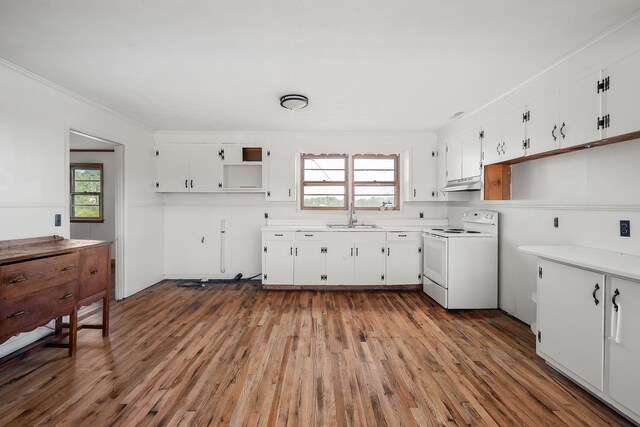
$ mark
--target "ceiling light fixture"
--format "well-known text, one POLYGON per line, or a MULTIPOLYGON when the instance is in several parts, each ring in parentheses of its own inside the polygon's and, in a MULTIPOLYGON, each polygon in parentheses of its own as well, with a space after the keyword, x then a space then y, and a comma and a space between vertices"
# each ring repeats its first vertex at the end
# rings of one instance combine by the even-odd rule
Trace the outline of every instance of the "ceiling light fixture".
POLYGON ((295 94, 289 94, 281 97, 280 100, 280 105, 284 108, 291 110, 298 110, 307 107, 309 102, 307 97, 303 95, 295 94))

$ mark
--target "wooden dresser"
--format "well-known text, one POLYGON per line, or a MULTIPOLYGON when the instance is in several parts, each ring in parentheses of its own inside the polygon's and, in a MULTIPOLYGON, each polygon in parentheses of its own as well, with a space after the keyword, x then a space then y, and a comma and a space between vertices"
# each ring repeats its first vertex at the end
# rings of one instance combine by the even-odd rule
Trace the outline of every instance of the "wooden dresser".
POLYGON ((19 333, 29 331, 55 320, 55 329, 52 334, 1 359, 0 368, 6 366, 44 346, 68 348, 69 356, 75 355, 77 330, 84 328, 102 329, 102 336, 109 336, 109 317, 111 258, 111 242, 63 239, 60 235, 27 239, 0 241, 0 344, 19 333), (91 304, 99 300, 103 300, 103 316, 102 323, 98 325, 77 325, 77 310, 82 306, 91 304), (69 315, 69 323, 61 323, 64 315, 69 315), (68 334, 68 343, 58 342, 68 334), (63 336, 63 329, 69 329, 63 336))

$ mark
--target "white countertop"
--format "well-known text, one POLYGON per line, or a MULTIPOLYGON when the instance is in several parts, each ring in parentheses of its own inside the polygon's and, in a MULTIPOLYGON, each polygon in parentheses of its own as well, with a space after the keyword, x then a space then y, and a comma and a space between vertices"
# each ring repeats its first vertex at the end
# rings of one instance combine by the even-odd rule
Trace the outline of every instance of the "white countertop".
POLYGON ((395 226, 390 225, 378 226, 375 228, 331 228, 327 225, 311 225, 305 226, 295 225, 289 225, 285 226, 281 225, 275 225, 271 226, 265 226, 260 229, 263 231, 304 231, 327 232, 392 232, 396 231, 401 232, 409 232, 413 231, 420 232, 432 227, 428 226, 423 227, 417 226, 405 226, 401 225, 395 226))
POLYGON ((640 256, 631 255, 622 253, 587 247, 574 245, 568 245, 564 246, 522 246, 518 248, 523 252, 543 258, 561 262, 597 271, 637 280, 640 280, 640 256))

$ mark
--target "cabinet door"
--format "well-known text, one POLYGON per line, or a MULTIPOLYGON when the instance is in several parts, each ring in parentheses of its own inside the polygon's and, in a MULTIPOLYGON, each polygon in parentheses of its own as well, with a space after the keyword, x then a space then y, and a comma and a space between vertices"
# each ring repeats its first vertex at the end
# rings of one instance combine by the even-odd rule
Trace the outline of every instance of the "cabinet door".
POLYGON ((380 285, 385 284, 384 273, 385 275, 385 257, 386 251, 383 245, 371 242, 365 243, 355 243, 355 273, 354 284, 361 285, 380 285))
POLYGON ((410 167, 411 189, 408 200, 413 201, 432 201, 436 199, 436 159, 435 155, 436 147, 436 142, 422 144, 419 146, 412 147, 411 152, 410 167))
POLYGON ((441 189, 445 187, 447 183, 446 170, 446 152, 445 148, 446 144, 440 143, 437 148, 436 165, 436 175, 437 173, 436 182, 436 193, 437 200, 444 201, 448 200, 448 193, 440 191, 441 189))
POLYGON ((216 155, 217 155, 219 150, 223 150, 223 154, 218 158, 224 163, 239 163, 243 161, 242 154, 242 146, 235 144, 222 144, 217 146, 216 155))
POLYGON ((418 242, 387 242, 386 246, 387 250, 385 279, 387 285, 404 284, 417 284, 421 283, 421 254, 419 250, 421 246, 418 242))
POLYGON ((466 178, 479 176, 481 173, 481 141, 479 137, 480 130, 473 130, 463 135, 462 142, 462 178, 466 178))
POLYGON ((218 155, 219 146, 210 144, 198 144, 191 147, 189 151, 189 168, 190 172, 189 181, 189 190, 192 192, 211 192, 222 191, 218 184, 222 183, 222 163, 221 159, 218 155))
POLYGON ((325 266, 326 284, 333 285, 344 285, 353 284, 354 278, 354 247, 352 242, 330 242, 326 244, 325 266))
POLYGON ((266 158, 267 178, 267 186, 266 201, 296 201, 296 195, 295 175, 296 157, 294 149, 290 147, 267 148, 263 153, 266 154, 266 158))
POLYGON ((525 123, 523 119, 524 108, 518 108, 504 115, 501 121, 502 137, 503 141, 500 147, 502 161, 509 160, 524 156, 524 150, 522 144, 525 137, 525 123))
POLYGON ((640 85, 638 85, 638 76, 640 76, 640 52, 608 67, 607 74, 609 77, 609 89, 605 92, 607 109, 605 113, 610 115, 610 126, 606 129, 607 137, 620 135, 640 130, 640 119, 638 112, 640 109, 640 85))
POLYGON ((482 126, 483 130, 483 135, 481 147, 482 147, 482 161, 484 165, 490 165, 501 161, 501 153, 500 148, 503 141, 500 124, 501 117, 487 122, 482 126))
POLYGON ((267 277, 263 279, 263 284, 293 284, 293 275, 294 271, 293 258, 293 241, 268 241, 266 244, 267 251, 264 256, 265 258, 265 269, 264 273, 267 277))
POLYGON ((558 93, 554 92, 544 97, 539 99, 528 105, 529 119, 526 123, 526 137, 530 145, 524 150, 527 156, 558 149, 560 146, 560 134, 558 120, 558 93))
POLYGON ((542 270, 542 278, 538 277, 538 327, 539 335, 538 350, 602 391, 603 387, 604 311, 604 275, 544 260, 540 260, 538 265, 542 270), (598 301, 594 300, 594 291, 598 301))
POLYGON ((155 159, 156 187, 157 192, 189 192, 189 151, 191 146, 186 144, 158 144, 156 147, 157 154, 155 159))
POLYGON ((611 321, 609 325, 609 394, 616 400, 634 412, 640 415, 640 394, 637 389, 640 382, 640 370, 637 365, 640 360, 640 283, 613 277, 612 276, 607 303, 611 312, 611 321), (619 294, 615 300, 619 311, 615 311, 612 301, 613 293, 617 290, 619 294), (619 333, 616 338, 616 328, 619 328, 619 333))
POLYGON ((447 181, 462 179, 462 152, 461 137, 457 137, 452 139, 447 142, 446 159, 447 157, 447 181))
POLYGON ((594 141, 601 139, 601 131, 597 129, 597 118, 601 115, 600 110, 600 96, 597 92, 597 83, 600 78, 600 71, 560 89, 559 94, 559 111, 560 141, 560 147, 564 148, 582 144, 594 141))
POLYGON ((324 275, 325 269, 325 257, 322 251, 323 245, 322 241, 297 241, 294 250, 294 284, 299 285, 318 285, 326 283, 320 279, 324 275))

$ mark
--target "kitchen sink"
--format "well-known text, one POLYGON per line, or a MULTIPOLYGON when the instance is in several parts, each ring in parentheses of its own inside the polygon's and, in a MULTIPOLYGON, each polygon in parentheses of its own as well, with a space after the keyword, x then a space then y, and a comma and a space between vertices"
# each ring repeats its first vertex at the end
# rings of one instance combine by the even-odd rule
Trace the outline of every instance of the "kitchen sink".
POLYGON ((331 224, 327 226, 329 227, 327 228, 343 229, 371 229, 378 228, 378 226, 377 225, 369 224, 355 224, 351 225, 345 224, 331 224))

